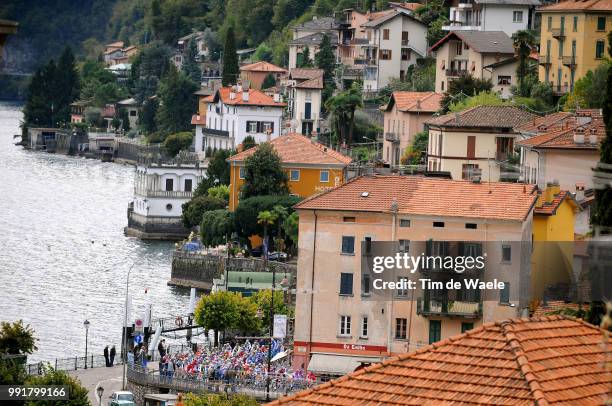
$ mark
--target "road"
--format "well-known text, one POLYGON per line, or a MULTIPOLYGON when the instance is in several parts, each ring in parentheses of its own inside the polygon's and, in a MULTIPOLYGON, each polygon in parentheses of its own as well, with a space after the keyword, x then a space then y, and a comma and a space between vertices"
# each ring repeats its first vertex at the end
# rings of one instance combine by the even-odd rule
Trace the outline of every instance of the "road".
POLYGON ((114 392, 122 389, 122 365, 118 365, 110 368, 103 367, 77 370, 69 372, 69 374, 78 378, 83 386, 88 390, 88 396, 92 405, 99 405, 99 403, 96 392, 98 386, 102 386, 104 389, 102 400, 102 405, 107 405, 109 396, 114 392))

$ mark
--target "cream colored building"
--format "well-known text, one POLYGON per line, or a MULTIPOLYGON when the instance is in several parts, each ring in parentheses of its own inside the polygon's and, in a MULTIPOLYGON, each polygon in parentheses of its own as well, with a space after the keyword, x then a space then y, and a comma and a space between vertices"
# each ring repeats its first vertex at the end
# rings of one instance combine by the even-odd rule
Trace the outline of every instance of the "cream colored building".
POLYGON ((516 61, 514 57, 514 50, 511 38, 502 31, 452 31, 431 47, 431 51, 435 53, 436 59, 436 71, 435 92, 442 93, 448 90, 450 81, 463 76, 469 75, 479 79, 490 79, 493 85, 493 90, 498 91, 505 96, 509 96, 511 86, 516 84, 516 61))
MULTIPOLYGON (((304 367, 319 374, 335 375, 350 372, 363 363, 377 362, 393 354, 408 352, 491 321, 517 316, 523 312, 528 303, 533 206, 537 198, 535 187, 517 184, 497 183, 487 184, 412 176, 374 176, 359 177, 339 187, 298 204, 296 208, 299 214, 299 249, 293 366, 297 368, 304 367), (459 241, 486 255, 486 268, 478 277, 508 282, 503 290, 486 293, 464 294, 453 301, 442 293, 436 298, 419 289, 395 293, 382 300, 375 292, 375 283, 362 273, 362 255, 368 255, 367 247, 382 241, 394 241, 398 248, 415 256, 425 253, 435 255, 447 241, 459 241)), ((431 271, 420 269, 416 272, 419 278, 431 278, 431 271)))
POLYGON ((425 127, 425 122, 431 118, 436 111, 440 110, 440 103, 443 97, 442 94, 431 92, 411 92, 397 91, 392 94, 390 100, 384 108, 384 123, 383 160, 390 165, 396 166, 400 164, 400 158, 407 147, 413 144, 415 136, 418 132, 424 131, 425 127))
POLYGON ((536 115, 513 106, 478 106, 459 113, 453 113, 435 118, 427 122, 429 129, 428 152, 428 170, 450 172, 453 179, 466 179, 479 178, 483 181, 497 181, 519 176, 517 164, 516 174, 511 173, 510 169, 504 169, 506 162, 514 158, 515 150, 514 143, 517 136, 514 128, 537 118, 536 115))
POLYGON ((287 116, 289 131, 305 135, 310 135, 314 132, 320 132, 321 109, 322 105, 323 70, 319 69, 295 68, 290 70, 288 78, 285 85, 287 100, 287 116))
POLYGON ((524 134, 531 132, 532 136, 516 143, 521 149, 521 177, 525 182, 538 185, 539 189, 544 189, 548 183, 557 183, 561 189, 576 194, 576 198, 580 203, 584 198, 584 191, 593 188, 593 169, 600 160, 599 146, 606 133, 602 115, 600 110, 580 110, 576 113, 556 113, 542 118, 537 121, 535 126, 521 126, 516 129, 524 134))

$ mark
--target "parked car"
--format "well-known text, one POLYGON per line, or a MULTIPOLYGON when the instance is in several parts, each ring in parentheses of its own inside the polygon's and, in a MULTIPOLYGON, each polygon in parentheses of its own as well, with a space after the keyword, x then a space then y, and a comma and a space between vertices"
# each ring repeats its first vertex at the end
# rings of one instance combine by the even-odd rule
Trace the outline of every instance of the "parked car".
POLYGON ((261 245, 251 249, 251 255, 254 257, 261 257, 263 253, 263 245, 261 245))
POLYGON ((273 252, 268 254, 268 259, 271 261, 278 261, 283 262, 287 260, 287 254, 283 252, 273 252))
POLYGON ((132 392, 126 391, 115 391, 110 397, 109 406, 135 406, 134 396, 132 392))

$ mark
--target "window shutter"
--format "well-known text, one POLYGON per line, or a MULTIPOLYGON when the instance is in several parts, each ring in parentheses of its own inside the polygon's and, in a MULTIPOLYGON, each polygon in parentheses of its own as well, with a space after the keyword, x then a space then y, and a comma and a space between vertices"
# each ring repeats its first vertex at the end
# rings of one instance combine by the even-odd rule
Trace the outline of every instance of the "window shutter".
POLYGON ((257 122, 257 133, 261 133, 262 131, 262 122, 258 121, 257 122))
POLYGON ((247 121, 246 124, 246 132, 248 133, 250 130, 250 125, 251 121, 247 121))
POLYGON ((270 122, 270 126, 272 134, 274 131, 274 122, 270 122))

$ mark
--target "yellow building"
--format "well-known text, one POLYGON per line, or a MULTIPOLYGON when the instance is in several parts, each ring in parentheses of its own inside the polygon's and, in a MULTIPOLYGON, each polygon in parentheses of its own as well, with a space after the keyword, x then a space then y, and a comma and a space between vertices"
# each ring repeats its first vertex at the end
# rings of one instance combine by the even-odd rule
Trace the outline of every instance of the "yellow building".
MULTIPOLYGON (((307 197, 342 184, 346 179, 346 168, 351 161, 350 157, 345 156, 334 150, 298 134, 291 134, 273 139, 270 143, 281 158, 282 166, 287 173, 290 193, 302 197, 307 197)), ((234 211, 238 205, 240 190, 244 182, 245 160, 255 152, 256 148, 251 148, 229 158, 230 168, 230 196, 229 207, 230 211, 234 211)))
POLYGON ((581 209, 570 192, 560 190, 559 184, 549 184, 539 196, 534 208, 533 225, 533 244, 531 284, 533 294, 532 297, 536 299, 543 299, 548 288, 565 284, 571 284, 574 252, 573 246, 574 238, 574 228, 576 213, 581 209))
POLYGON ((560 95, 572 91, 576 81, 581 78, 590 70, 594 70, 606 57, 608 45, 606 35, 612 28, 612 0, 592 0, 580 1, 570 0, 540 8, 541 21, 539 71, 539 81, 552 83, 554 94, 560 95))

